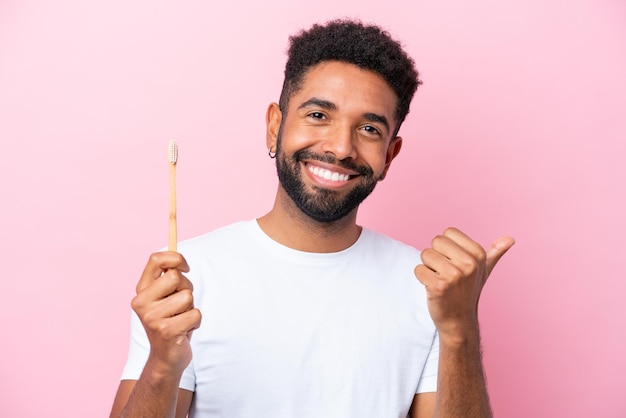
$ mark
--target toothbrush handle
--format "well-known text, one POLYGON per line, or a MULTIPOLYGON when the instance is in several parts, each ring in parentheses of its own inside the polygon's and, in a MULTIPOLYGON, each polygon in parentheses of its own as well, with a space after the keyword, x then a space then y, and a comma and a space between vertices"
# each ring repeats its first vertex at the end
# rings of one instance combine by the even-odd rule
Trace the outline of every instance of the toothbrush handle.
POLYGON ((177 250, 177 226, 176 203, 176 164, 170 164, 169 176, 170 180, 170 200, 169 223, 169 229, 168 250, 176 252, 177 250))

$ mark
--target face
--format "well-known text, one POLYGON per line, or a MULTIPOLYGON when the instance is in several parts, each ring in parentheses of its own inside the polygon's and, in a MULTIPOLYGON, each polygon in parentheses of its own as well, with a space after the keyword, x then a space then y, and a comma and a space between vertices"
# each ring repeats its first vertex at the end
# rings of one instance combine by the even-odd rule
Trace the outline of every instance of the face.
POLYGON ((301 88, 290 97, 287 111, 282 114, 275 106, 268 111, 268 146, 275 145, 277 170, 282 189, 302 212, 318 222, 332 223, 355 211, 358 206, 374 189, 378 181, 383 178, 392 160, 400 150, 401 138, 392 138, 395 127, 395 112, 397 99, 395 93, 379 75, 350 64, 335 62, 320 63, 307 72, 301 88))

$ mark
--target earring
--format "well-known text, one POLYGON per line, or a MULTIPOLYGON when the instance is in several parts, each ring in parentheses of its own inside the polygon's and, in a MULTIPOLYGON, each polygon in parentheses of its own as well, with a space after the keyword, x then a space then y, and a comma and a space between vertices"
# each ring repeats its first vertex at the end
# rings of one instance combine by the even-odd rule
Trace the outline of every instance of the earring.
POLYGON ((269 148, 268 149, 268 156, 272 159, 276 158, 276 152, 274 151, 272 151, 272 147, 271 147, 269 148))

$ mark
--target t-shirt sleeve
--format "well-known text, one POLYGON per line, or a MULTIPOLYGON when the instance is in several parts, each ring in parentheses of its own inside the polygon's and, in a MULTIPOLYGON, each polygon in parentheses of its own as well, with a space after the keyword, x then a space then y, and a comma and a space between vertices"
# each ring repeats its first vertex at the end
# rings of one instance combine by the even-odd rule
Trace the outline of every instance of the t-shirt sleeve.
POLYGON ((422 372, 416 391, 416 393, 437 392, 438 363, 439 355, 439 338, 438 333, 435 333, 429 354, 426 360, 425 366, 422 372))
POLYGON ((149 354, 150 346, 147 336, 141 322, 135 312, 131 312, 130 331, 130 341, 127 361, 123 370, 121 380, 138 380, 143 370, 149 354))
MULTIPOLYGON (((131 312, 131 328, 130 342, 127 360, 121 376, 121 380, 138 380, 142 372, 148 358, 150 350, 150 344, 147 335, 139 318, 135 312, 131 312)), ((179 387, 187 390, 194 391, 195 385, 195 377, 193 369, 193 363, 191 363, 184 372, 180 382, 179 387)))

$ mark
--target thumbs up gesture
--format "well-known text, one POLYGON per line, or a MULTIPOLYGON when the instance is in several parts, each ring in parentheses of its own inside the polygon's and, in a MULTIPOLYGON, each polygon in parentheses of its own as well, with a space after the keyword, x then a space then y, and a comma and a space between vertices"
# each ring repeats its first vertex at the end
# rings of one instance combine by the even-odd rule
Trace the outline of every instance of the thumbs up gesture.
POLYGON ((418 265, 414 271, 416 277, 426 287, 429 311, 441 338, 463 339, 468 333, 474 333, 478 326, 477 307, 481 292, 491 272, 500 258, 516 243, 512 237, 502 237, 495 240, 487 250, 456 228, 449 228, 432 240, 431 247, 422 251, 421 256, 423 264, 418 265))

